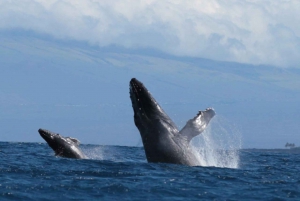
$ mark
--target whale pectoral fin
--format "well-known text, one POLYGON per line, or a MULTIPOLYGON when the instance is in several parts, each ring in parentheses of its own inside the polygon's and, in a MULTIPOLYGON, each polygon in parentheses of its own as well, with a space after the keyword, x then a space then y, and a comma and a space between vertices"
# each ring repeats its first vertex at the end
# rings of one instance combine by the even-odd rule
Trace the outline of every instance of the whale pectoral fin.
POLYGON ((59 151, 61 152, 55 152, 55 156, 61 156, 63 152, 64 151, 59 151))
POLYGON ((194 118, 189 120, 188 121, 186 124, 179 132, 187 141, 188 142, 190 142, 192 138, 200 134, 204 130, 201 124, 197 123, 197 118, 196 118, 198 115, 194 118))
POLYGON ((211 119, 215 114, 214 110, 211 108, 209 108, 204 111, 199 111, 197 115, 193 118, 189 120, 188 121, 184 127, 180 130, 180 134, 189 142, 190 142, 192 138, 198 135, 203 132, 211 119))
POLYGON ((80 145, 80 141, 78 139, 70 137, 65 137, 75 143, 76 145, 80 145))

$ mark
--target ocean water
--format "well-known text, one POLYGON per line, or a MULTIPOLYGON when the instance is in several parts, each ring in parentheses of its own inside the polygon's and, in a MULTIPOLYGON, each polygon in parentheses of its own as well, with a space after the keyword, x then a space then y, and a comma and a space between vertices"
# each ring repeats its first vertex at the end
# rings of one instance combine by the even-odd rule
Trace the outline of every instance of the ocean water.
MULTIPOLYGON (((34 143, 0 142, 0 200, 300 200, 300 151, 294 150, 263 150, 253 149, 236 151, 232 156, 231 152, 225 162, 213 163, 223 167, 209 166, 210 162, 206 161, 206 166, 190 167, 182 165, 146 163, 143 147, 108 146, 92 145, 81 145, 82 150, 90 159, 79 160, 56 157, 47 144, 43 143, 34 143)), ((226 157, 225 152, 215 152, 215 155, 226 157)))

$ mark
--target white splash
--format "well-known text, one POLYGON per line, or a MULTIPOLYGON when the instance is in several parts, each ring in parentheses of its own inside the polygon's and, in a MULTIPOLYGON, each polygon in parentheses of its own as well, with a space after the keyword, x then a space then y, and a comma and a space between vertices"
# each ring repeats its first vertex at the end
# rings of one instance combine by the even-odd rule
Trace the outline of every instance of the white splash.
POLYGON ((90 147, 86 146, 82 148, 83 151, 86 156, 90 159, 102 160, 104 159, 103 152, 103 148, 100 146, 90 147))
POLYGON ((226 168, 239 168, 239 151, 241 148, 241 133, 234 126, 224 119, 216 115, 212 120, 209 125, 203 133, 196 137, 192 140, 191 144, 201 166, 212 166, 226 168))

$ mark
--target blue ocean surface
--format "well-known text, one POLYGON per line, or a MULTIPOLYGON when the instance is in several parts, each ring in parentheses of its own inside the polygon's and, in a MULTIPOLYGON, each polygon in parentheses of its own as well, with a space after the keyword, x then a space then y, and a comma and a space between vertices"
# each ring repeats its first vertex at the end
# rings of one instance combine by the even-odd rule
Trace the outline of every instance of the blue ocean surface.
POLYGON ((142 147, 109 146, 91 145, 81 145, 82 150, 90 159, 79 160, 56 157, 54 153, 46 143, 34 143, 0 142, 0 200, 300 200, 300 150, 265 150, 251 149, 238 151, 238 166, 232 168, 226 167, 215 167, 207 166, 189 167, 184 165, 147 163, 142 147))

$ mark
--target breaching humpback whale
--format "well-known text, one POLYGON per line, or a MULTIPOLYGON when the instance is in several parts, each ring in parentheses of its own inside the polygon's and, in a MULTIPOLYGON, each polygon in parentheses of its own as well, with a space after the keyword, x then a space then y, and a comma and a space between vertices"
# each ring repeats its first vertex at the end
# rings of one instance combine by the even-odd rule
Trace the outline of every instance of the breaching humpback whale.
POLYGON ((200 165, 192 148, 189 144, 192 138, 203 132, 206 127, 215 114, 214 110, 212 108, 208 108, 204 111, 200 111, 194 118, 190 119, 184 127, 179 131, 174 123, 164 111, 146 88, 141 82, 134 78, 132 78, 130 82, 130 96, 134 113, 134 122, 140 133, 144 148, 146 157, 148 162, 159 163, 168 163, 181 164, 191 166, 195 166, 200 165))
POLYGON ((59 134, 51 132, 51 131, 43 129, 39 129, 38 131, 41 136, 55 152, 55 156, 65 157, 68 158, 85 159, 87 158, 82 152, 79 147, 80 142, 77 139, 69 137, 64 137, 59 134))

